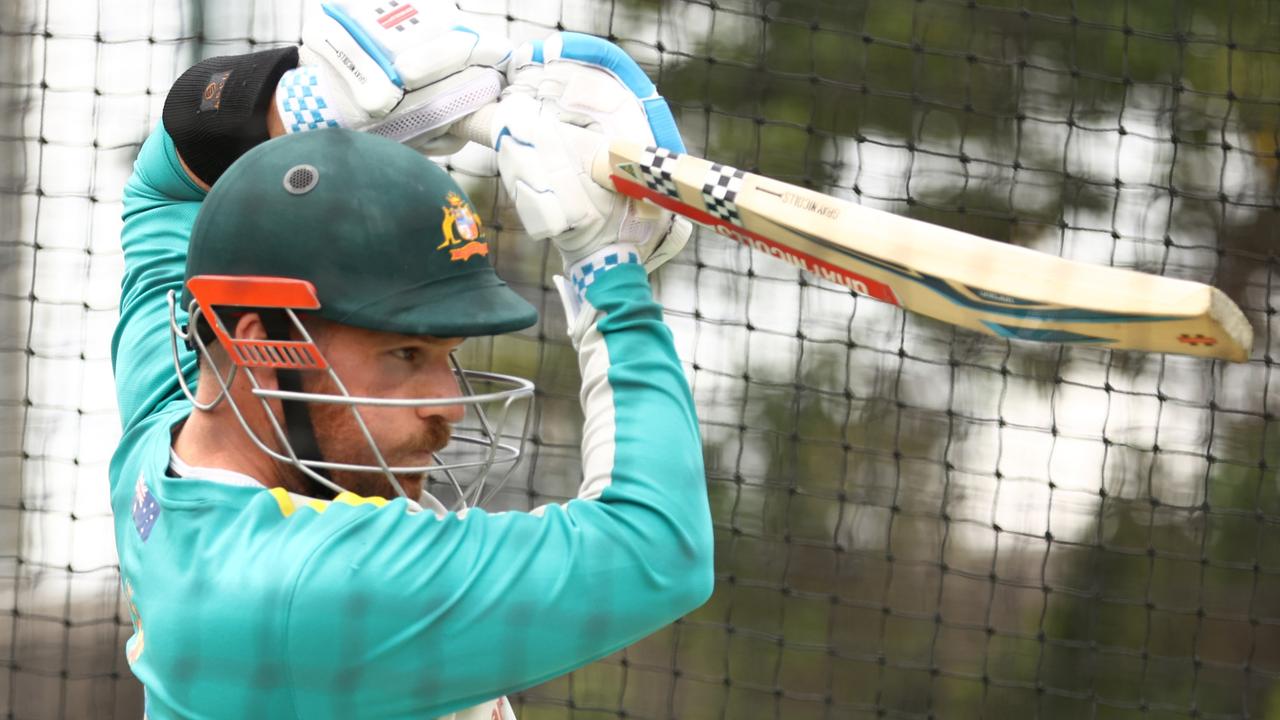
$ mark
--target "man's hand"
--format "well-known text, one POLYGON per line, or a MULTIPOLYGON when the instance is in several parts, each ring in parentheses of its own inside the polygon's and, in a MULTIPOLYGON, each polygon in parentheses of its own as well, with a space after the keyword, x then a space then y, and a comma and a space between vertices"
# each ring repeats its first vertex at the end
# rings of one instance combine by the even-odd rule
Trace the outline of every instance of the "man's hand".
POLYGON ((286 133, 336 126, 368 131, 442 153, 451 151, 443 137, 452 122, 495 98, 502 88, 502 71, 510 57, 510 43, 503 37, 485 35, 466 27, 451 0, 336 0, 324 3, 305 25, 299 67, 285 74, 277 86, 276 105, 286 133))
POLYGON ((595 37, 572 33, 555 33, 545 41, 524 46, 517 50, 508 70, 509 85, 498 108, 495 122, 500 129, 496 143, 501 178, 527 231, 534 239, 551 239, 562 254, 566 270, 572 275, 576 265, 614 247, 634 251, 651 271, 680 250, 693 230, 689 222, 651 206, 639 204, 593 183, 589 163, 610 138, 625 138, 683 153, 684 146, 667 105, 639 66, 616 45, 595 37))

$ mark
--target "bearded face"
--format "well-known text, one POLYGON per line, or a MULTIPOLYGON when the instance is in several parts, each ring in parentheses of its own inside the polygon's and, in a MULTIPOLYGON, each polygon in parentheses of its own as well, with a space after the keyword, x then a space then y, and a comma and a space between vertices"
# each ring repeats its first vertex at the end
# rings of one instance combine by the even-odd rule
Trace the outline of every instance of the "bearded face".
MULTIPOLYGON (((444 399, 460 397, 460 389, 449 356, 462 340, 407 336, 315 321, 307 323, 316 343, 349 396, 385 399, 444 399)), ((433 455, 445 447, 451 436, 453 423, 461 421, 465 409, 460 405, 385 406, 306 402, 322 461, 379 468, 378 457, 356 418, 357 411, 388 467, 425 467, 433 464, 433 455)), ((331 470, 327 475, 337 486, 361 496, 394 499, 400 495, 385 472, 331 470)), ((305 393, 340 396, 344 393, 327 372, 303 372, 302 385, 305 393)), ((332 497, 332 490, 290 466, 290 489, 314 497, 332 497)), ((395 476, 406 497, 417 501, 424 487, 425 473, 400 473, 395 476)))
MULTIPOLYGON (((433 464, 432 456, 447 445, 452 432, 452 424, 439 414, 419 417, 414 408, 385 408, 365 406, 358 409, 387 464, 392 467, 425 466, 433 464)), ((360 428, 350 406, 324 403, 309 403, 308 408, 322 459, 332 462, 378 467, 378 460, 360 428)), ((400 496, 384 473, 335 470, 328 473, 335 484, 361 496, 393 499, 400 496)), ((395 475, 406 497, 417 500, 422 491, 426 477, 425 473, 409 474, 399 473, 395 475)), ((340 394, 329 376, 321 376, 319 387, 307 391, 326 394, 340 394)))

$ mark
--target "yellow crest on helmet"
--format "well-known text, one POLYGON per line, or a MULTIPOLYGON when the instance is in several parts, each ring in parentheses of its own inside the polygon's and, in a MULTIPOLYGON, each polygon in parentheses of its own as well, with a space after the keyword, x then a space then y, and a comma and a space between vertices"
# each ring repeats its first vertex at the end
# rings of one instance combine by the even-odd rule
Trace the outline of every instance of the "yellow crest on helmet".
POLYGON ((488 244, 480 240, 483 233, 483 227, 479 218, 465 201, 457 193, 449 192, 446 198, 448 205, 442 208, 444 212, 442 229, 443 241, 436 249, 450 248, 450 261, 464 261, 476 255, 488 256, 488 244))

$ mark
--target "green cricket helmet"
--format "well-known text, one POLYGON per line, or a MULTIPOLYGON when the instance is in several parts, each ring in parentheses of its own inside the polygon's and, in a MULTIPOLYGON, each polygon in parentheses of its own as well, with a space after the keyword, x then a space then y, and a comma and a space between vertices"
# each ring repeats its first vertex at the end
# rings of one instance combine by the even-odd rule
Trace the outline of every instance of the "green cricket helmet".
MULTIPOLYGON (((266 368, 278 371, 279 390, 262 389, 252 373, 245 373, 283 448, 257 436, 236 407, 239 422, 262 452, 293 466, 335 495, 346 490, 329 479, 334 471, 382 472, 401 496, 405 495, 396 474, 442 473, 459 498, 456 506, 480 503, 486 475, 495 466, 515 467, 527 431, 533 386, 527 379, 464 370, 450 358, 464 396, 449 398, 352 398, 307 331, 298 312, 314 313, 333 322, 378 331, 447 338, 498 334, 525 328, 537 321, 536 311, 497 276, 488 260, 490 248, 483 225, 464 192, 445 171, 411 149, 379 136, 342 129, 327 129, 284 136, 259 145, 238 159, 214 185, 200 209, 191 235, 180 307, 172 293, 170 321, 175 366, 180 366, 179 338, 212 362, 207 343, 214 338, 227 350, 234 369, 266 368), (389 467, 360 415, 360 406, 419 406, 466 405, 471 429, 455 427, 450 446, 464 451, 458 460, 435 457, 429 466, 389 467), (349 406, 377 460, 377 466, 322 457, 306 405, 315 401, 349 406), (265 341, 233 337, 222 312, 260 312, 269 337, 265 341), (302 372, 327 372, 340 396, 302 392, 302 372), (525 401, 525 428, 516 447, 503 438, 515 402, 525 401), (189 312, 206 323, 202 331, 181 327, 177 307, 189 312), (454 472, 470 469, 477 479, 465 491, 454 472), (269 400, 282 402, 284 423, 272 413, 269 400), (493 421, 484 411, 486 404, 500 408, 501 418, 493 421)), ((221 390, 213 401, 201 404, 179 372, 182 389, 197 409, 209 410, 230 396, 230 379, 211 373, 221 390)), ((440 514, 446 507, 427 492, 420 500, 440 514)))
MULTIPOLYGON (((465 193, 445 171, 410 148, 378 136, 333 128, 287 135, 259 145, 237 160, 211 190, 199 213, 190 239, 185 280, 201 275, 286 277, 306 280, 313 285, 321 305, 316 313, 327 320, 368 329, 440 337, 464 337, 498 334, 529 327, 537 321, 536 310, 498 278, 489 261, 490 247, 483 224, 465 193)), ((184 293, 182 307, 188 307, 191 297, 184 293)))

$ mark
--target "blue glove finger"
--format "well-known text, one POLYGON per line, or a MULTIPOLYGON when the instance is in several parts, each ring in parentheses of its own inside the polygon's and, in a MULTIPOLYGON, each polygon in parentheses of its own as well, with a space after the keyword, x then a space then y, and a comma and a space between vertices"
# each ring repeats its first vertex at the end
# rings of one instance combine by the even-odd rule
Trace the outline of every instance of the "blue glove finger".
POLYGON ((546 43, 534 43, 534 62, 540 62, 561 58, 599 67, 618 77, 641 101, 647 116, 649 124, 658 146, 677 153, 685 153, 686 149, 671 111, 665 99, 658 94, 655 86, 635 61, 617 45, 598 37, 579 33, 560 32, 546 43))

